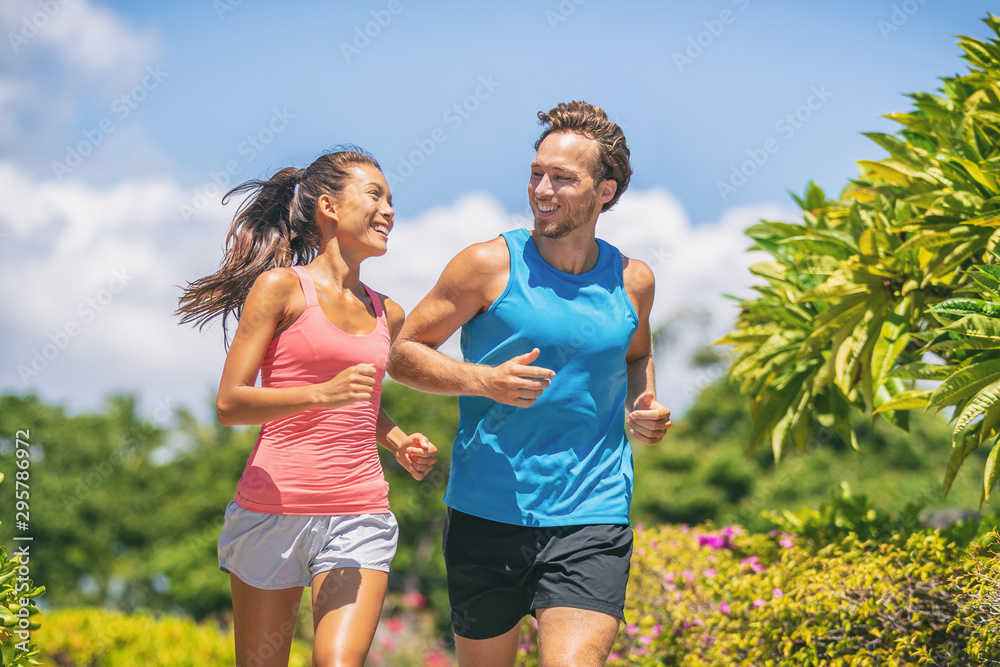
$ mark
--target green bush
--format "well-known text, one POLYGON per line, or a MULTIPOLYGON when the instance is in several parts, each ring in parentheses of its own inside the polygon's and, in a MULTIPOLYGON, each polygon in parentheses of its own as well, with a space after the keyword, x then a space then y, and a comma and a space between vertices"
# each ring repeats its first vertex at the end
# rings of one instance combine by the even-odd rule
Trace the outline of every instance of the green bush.
MULTIPOLYGON (((185 665, 229 667, 235 663, 235 651, 232 633, 210 624, 199 624, 189 618, 159 617, 147 612, 132 615, 95 608, 79 608, 53 611, 46 614, 44 627, 36 633, 41 650, 42 664, 64 667, 89 667, 96 664, 105 667, 135 667, 185 665)), ((295 641, 289 663, 291 667, 306 667, 310 662, 311 649, 307 643, 295 641)))
MULTIPOLYGON (((33 601, 45 592, 44 587, 35 587, 31 579, 21 572, 21 568, 29 564, 17 556, 9 558, 6 547, 0 545, 0 663, 5 667, 24 667, 34 664, 39 651, 31 641, 33 632, 39 627, 39 612, 33 601)), ((0 483, 5 478, 0 472, 0 483)))
MULTIPOLYGON (((198 623, 187 617, 158 616, 145 612, 130 615, 97 608, 76 608, 46 613, 44 629, 36 633, 41 650, 42 665, 65 667, 128 667, 169 666, 230 667, 236 662, 232 628, 223 629, 211 623, 198 623)), ((367 664, 397 667, 453 667, 454 659, 432 636, 435 623, 432 613, 411 611, 385 618, 380 622, 367 664)), ((290 667, 304 667, 310 664, 312 642, 295 639, 289 661, 290 667)))
POLYGON ((972 553, 975 563, 968 579, 962 588, 960 599, 962 618, 972 629, 967 650, 969 656, 976 659, 978 664, 1000 664, 1000 568, 998 564, 1000 555, 995 544, 1000 540, 1000 536, 995 532, 990 535, 990 543, 981 546, 972 553))

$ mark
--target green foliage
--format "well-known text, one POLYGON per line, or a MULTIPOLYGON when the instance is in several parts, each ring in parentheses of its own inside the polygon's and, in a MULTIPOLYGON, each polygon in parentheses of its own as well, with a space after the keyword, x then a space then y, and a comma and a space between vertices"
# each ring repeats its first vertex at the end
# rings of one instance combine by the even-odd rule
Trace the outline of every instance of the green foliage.
MULTIPOLYGON (((33 632, 39 628, 39 612, 33 601, 45 592, 44 586, 35 587, 32 579, 23 575, 20 571, 21 566, 30 566, 30 561, 24 562, 19 557, 9 558, 6 547, 0 545, 0 664, 4 667, 26 667, 37 663, 38 650, 35 644, 31 642, 33 632)), ((5 477, 0 473, 0 483, 5 477)))
MULTIPOLYGON (((981 479, 971 467, 958 474, 947 500, 943 496, 938 474, 950 456, 939 444, 949 438, 949 427, 941 416, 914 414, 908 434, 884 423, 871 424, 858 415, 850 422, 866 455, 858 455, 841 437, 837 430, 810 423, 806 453, 786 452, 782 465, 776 467, 771 451, 760 448, 748 455, 745 447, 751 416, 736 384, 720 381, 707 385, 682 417, 676 420, 666 440, 656 447, 634 444, 635 481, 632 511, 633 521, 649 524, 670 523, 739 523, 753 530, 765 530, 769 524, 761 518, 761 511, 818 507, 846 482, 854 492, 868 496, 875 505, 896 516, 907 512, 921 516, 944 509, 975 506, 980 496, 981 479)), ((985 463, 985 452, 976 452, 973 457, 985 463)))
MULTIPOLYGON (((31 563, 32 577, 46 584, 53 604, 81 601, 85 596, 78 587, 78 581, 89 579, 97 590, 92 597, 107 598, 108 583, 128 567, 127 562, 135 551, 156 539, 165 539, 161 525, 150 521, 162 500, 147 491, 156 481, 157 468, 149 461, 149 455, 164 441, 164 430, 136 418, 134 399, 112 398, 104 413, 67 417, 61 408, 44 405, 35 397, 4 396, 0 398, 0 433, 11 434, 23 429, 31 432, 31 533, 34 538, 31 563)), ((14 441, 0 441, 0 467, 8 470, 14 468, 15 452, 14 441)), ((14 507, 14 489, 0 488, 4 507, 14 507)), ((11 543, 12 525, 0 524, 0 543, 11 543)))
MULTIPOLYGON (((960 43, 971 66, 969 74, 944 79, 940 95, 913 93, 914 110, 887 116, 904 126, 898 135, 867 134, 890 154, 880 161, 859 161, 862 174, 832 201, 812 182, 799 202, 803 218, 800 224, 763 221, 747 230, 756 248, 772 256, 750 268, 765 283, 756 287, 759 297, 743 300, 736 329, 718 342, 734 345, 737 357, 730 373, 752 399, 749 449, 768 443, 778 460, 789 444, 805 452, 812 420, 837 431, 845 443, 860 448, 850 414, 868 412, 906 429, 911 408, 955 406, 954 454, 945 468, 945 491, 968 455, 996 433, 1000 415, 1000 323, 997 319, 1000 270, 995 252, 1000 239, 1000 40, 981 41, 962 36, 960 43), (918 379, 943 381, 933 393, 915 385, 918 379), (936 354, 943 367, 928 363, 928 353, 936 354)), ((1000 472, 1000 457, 996 452, 988 459, 983 484, 985 498, 1000 472)), ((1000 37, 1000 19, 990 14, 984 22, 1000 37)))
POLYGON ((383 468, 390 487, 389 497, 390 505, 400 524, 400 534, 397 552, 392 564, 390 585, 392 590, 402 593, 420 592, 426 597, 428 605, 436 614, 438 631, 443 635, 450 634, 450 608, 446 588, 446 576, 442 551, 442 534, 446 508, 442 500, 450 468, 450 454, 458 423, 458 398, 420 393, 393 381, 383 384, 382 404, 388 415, 405 431, 424 433, 438 449, 437 464, 424 479, 417 482, 385 450, 381 450, 383 468))
MULTIPOLYGON (((763 516, 776 529, 786 533, 796 535, 808 545, 826 545, 851 536, 863 541, 886 542, 898 543, 919 532, 927 532, 927 527, 921 522, 921 513, 925 508, 923 499, 908 502, 897 516, 876 507, 875 503, 865 495, 853 495, 848 483, 842 483, 840 492, 833 492, 831 500, 821 504, 818 508, 802 508, 794 512, 786 510, 764 512, 763 516)), ((996 517, 981 517, 975 515, 965 519, 959 519, 939 531, 942 537, 963 547, 989 531, 995 525, 996 517)))
MULTIPOLYGON (((221 667, 235 665, 235 645, 231 630, 225 632, 212 624, 198 624, 187 618, 161 617, 145 612, 129 615, 118 612, 93 608, 56 610, 47 614, 44 629, 38 633, 38 640, 43 649, 42 658, 51 664, 69 667, 100 665, 104 667, 144 667, 148 665, 197 665, 207 667, 221 667)), ((289 663, 290 667, 305 667, 310 664, 311 648, 306 642, 294 641, 289 663)))
MULTIPOLYGON (((192 619, 146 613, 127 614, 94 608, 75 608, 47 613, 44 631, 38 633, 43 664, 55 664, 61 667, 144 667, 148 665, 196 665, 200 667, 229 667, 236 661, 232 628, 221 629, 217 624, 196 623, 192 619)), ((379 624, 367 664, 400 667, 453 667, 454 659, 432 636, 434 620, 424 615, 409 612, 401 615, 385 618, 379 624)), ((290 667, 305 667, 311 663, 311 642, 295 639, 293 643, 289 663, 290 667)))
POLYGON ((968 617, 972 630, 967 649, 968 656, 976 659, 977 664, 1000 664, 1000 571, 997 546, 1000 541, 1000 534, 993 532, 972 554, 974 562, 970 578, 962 585, 962 593, 959 599, 962 617, 968 617))

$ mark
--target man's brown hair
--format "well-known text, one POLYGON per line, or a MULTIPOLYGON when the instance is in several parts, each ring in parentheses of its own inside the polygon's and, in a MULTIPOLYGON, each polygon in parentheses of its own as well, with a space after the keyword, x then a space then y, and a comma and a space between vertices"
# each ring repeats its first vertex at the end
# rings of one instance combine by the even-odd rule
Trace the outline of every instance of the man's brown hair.
POLYGON ((630 152, 621 128, 609 119, 604 110, 583 101, 572 101, 568 104, 562 103, 548 112, 538 111, 539 124, 548 125, 534 145, 536 151, 547 136, 554 132, 575 132, 593 140, 597 143, 597 154, 592 171, 595 181, 600 182, 610 179, 616 182, 616 191, 611 200, 603 205, 602 212, 607 210, 613 206, 627 187, 633 172, 629 162, 630 152))

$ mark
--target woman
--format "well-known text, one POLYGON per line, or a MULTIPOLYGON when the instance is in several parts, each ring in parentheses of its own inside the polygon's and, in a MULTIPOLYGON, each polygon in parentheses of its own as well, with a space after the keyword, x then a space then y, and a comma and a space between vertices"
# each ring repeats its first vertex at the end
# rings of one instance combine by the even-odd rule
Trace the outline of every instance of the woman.
POLYGON ((233 598, 237 665, 287 665, 295 619, 304 586, 311 585, 315 633, 313 665, 362 665, 369 650, 385 595, 389 563, 396 550, 397 526, 388 506, 387 489, 375 443, 383 444, 416 479, 421 480, 435 462, 436 449, 421 433, 404 434, 379 407, 389 347, 405 320, 401 307, 360 282, 360 262, 384 254, 394 215, 388 185, 376 160, 362 150, 350 147, 323 155, 305 169, 284 168, 267 181, 248 181, 226 194, 247 193, 228 234, 221 270, 189 284, 179 302, 182 321, 203 325, 221 314, 224 332, 227 317, 234 312, 239 322, 227 355, 217 399, 217 414, 222 425, 262 424, 260 434, 227 512, 219 543, 220 568, 230 574, 233 598), (262 386, 254 386, 259 372, 262 386))

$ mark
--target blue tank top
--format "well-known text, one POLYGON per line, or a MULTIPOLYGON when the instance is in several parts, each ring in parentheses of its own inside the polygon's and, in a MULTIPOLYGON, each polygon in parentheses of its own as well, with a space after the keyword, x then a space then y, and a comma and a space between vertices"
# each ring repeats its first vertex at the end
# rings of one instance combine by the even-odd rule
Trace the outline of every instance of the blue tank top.
POLYGON ((639 319, 623 287, 621 252, 599 239, 599 259, 591 271, 573 275, 555 269, 543 259, 526 229, 502 233, 510 253, 510 275, 504 292, 488 309, 462 326, 461 347, 466 361, 494 366, 538 347, 541 355, 531 364, 555 370, 556 377, 531 408, 507 406, 479 396, 460 396, 460 422, 452 454, 449 483, 443 500, 450 508, 491 520, 530 527, 605 523, 628 524, 633 474, 632 454, 625 432, 626 354, 639 319))

